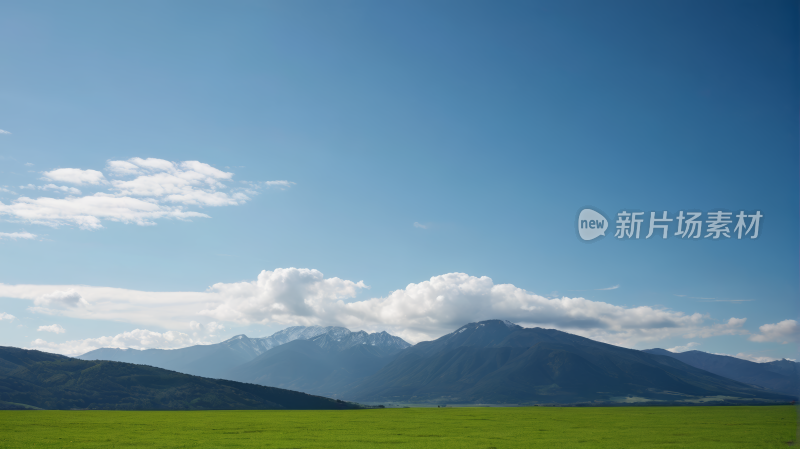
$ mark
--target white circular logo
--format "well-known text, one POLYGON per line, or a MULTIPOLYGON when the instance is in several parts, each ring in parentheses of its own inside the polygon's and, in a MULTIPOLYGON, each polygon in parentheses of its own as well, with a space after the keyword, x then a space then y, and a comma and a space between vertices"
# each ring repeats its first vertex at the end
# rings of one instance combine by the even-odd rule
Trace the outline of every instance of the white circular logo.
POLYGON ((578 232, 581 238, 586 241, 589 241, 601 236, 605 236, 605 233, 608 228, 608 222, 603 215, 591 209, 587 208, 581 211, 578 218, 578 232))

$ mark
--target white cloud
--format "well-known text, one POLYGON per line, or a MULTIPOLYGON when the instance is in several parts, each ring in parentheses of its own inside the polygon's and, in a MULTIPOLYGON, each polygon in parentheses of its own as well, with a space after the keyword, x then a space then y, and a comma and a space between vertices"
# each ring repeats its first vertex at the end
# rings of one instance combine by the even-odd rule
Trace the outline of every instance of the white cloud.
POLYGON ((0 135, 5 134, 10 135, 11 133, 7 131, 0 129, 0 135))
POLYGON ((104 175, 100 171, 92 170, 85 170, 73 168, 62 168, 43 173, 45 178, 52 181, 63 182, 79 185, 95 185, 102 184, 106 182, 104 175))
POLYGON ((209 291, 216 293, 221 301, 216 307, 203 310, 200 313, 222 321, 230 321, 246 324, 254 322, 264 323, 268 322, 317 324, 319 317, 330 312, 330 305, 342 299, 353 298, 359 290, 366 287, 362 281, 356 282, 334 278, 324 279, 323 274, 317 270, 289 268, 261 272, 256 281, 227 284, 219 283, 212 286, 209 291))
POLYGON ((151 348, 174 349, 199 344, 206 344, 211 343, 204 339, 194 339, 185 333, 170 331, 161 333, 142 329, 138 329, 113 336, 105 336, 97 338, 90 338, 79 340, 73 340, 62 343, 54 343, 39 339, 32 341, 30 349, 35 349, 72 356, 77 356, 99 348, 121 348, 146 349, 151 348))
POLYGON ((284 180, 277 180, 273 181, 266 181, 262 184, 268 187, 280 187, 282 190, 291 187, 291 186, 297 184, 295 183, 290 181, 284 180))
POLYGON ((620 286, 619 284, 614 286, 606 288, 601 288, 595 290, 601 291, 605 291, 618 289, 620 286))
POLYGON ((192 335, 196 338, 203 337, 207 338, 212 337, 216 337, 218 333, 219 333, 225 330, 225 327, 221 324, 214 322, 210 322, 205 324, 194 321, 191 321, 189 324, 192 331, 193 331, 192 335))
POLYGON ((700 343, 694 342, 690 342, 683 346, 677 346, 672 348, 668 348, 667 350, 674 353, 678 353, 687 351, 691 349, 700 345, 700 343))
POLYGON ((69 307, 88 306, 88 304, 76 290, 72 289, 61 291, 57 290, 47 294, 44 294, 34 298, 34 305, 42 307, 48 307, 52 306, 61 307, 69 307))
POLYGON ((0 232, 0 240, 5 239, 10 239, 14 240, 21 239, 35 239, 37 236, 28 232, 20 232, 8 233, 0 232))
MULTIPOLYGON (((223 171, 198 161, 186 161, 178 163, 154 158, 132 158, 125 161, 108 161, 106 169, 111 176, 136 176, 129 180, 113 179, 109 180, 99 171, 68 168, 44 172, 46 179, 81 185, 101 185, 108 190, 81 197, 54 198, 42 197, 38 198, 20 197, 7 204, 0 202, 0 215, 6 215, 10 221, 19 221, 56 227, 73 224, 83 229, 100 229, 104 220, 141 225, 155 225, 158 219, 171 218, 183 220, 194 218, 211 218, 207 214, 186 209, 190 206, 228 206, 244 204, 263 187, 276 186, 287 187, 294 184, 288 181, 246 182, 247 187, 230 189, 226 183, 232 181, 233 173, 223 171)), ((39 187, 29 184, 20 189, 54 190, 72 195, 80 195, 81 191, 76 188, 49 184, 39 187)))
POLYGON ((0 312, 0 321, 6 320, 13 321, 16 317, 10 314, 2 312, 0 312))
POLYGON ((80 195, 81 191, 77 188, 65 186, 57 186, 53 184, 48 184, 43 186, 39 186, 38 189, 43 190, 53 190, 74 195, 80 195))
POLYGON ((24 165, 29 167, 34 166, 34 164, 29 162, 25 163, 24 165))
POLYGON ((784 344, 791 342, 795 342, 800 341, 800 326, 798 326, 798 322, 794 320, 785 320, 775 324, 766 324, 759 327, 760 333, 750 336, 750 340, 758 342, 780 342, 784 344))
POLYGON ((140 174, 141 172, 138 166, 130 162, 126 161, 108 161, 106 169, 113 174, 119 176, 140 174))
POLYGON ((766 363, 771 362, 777 360, 781 360, 773 357, 765 356, 759 356, 743 353, 739 353, 734 356, 738 358, 758 363, 766 363))
POLYGON ((184 210, 179 207, 164 206, 155 202, 128 197, 120 197, 103 193, 97 193, 93 195, 81 197, 55 198, 42 197, 35 199, 21 197, 8 205, 0 203, 0 214, 8 215, 18 220, 55 227, 69 224, 76 225, 82 229, 97 229, 102 228, 101 220, 105 220, 142 225, 154 225, 157 218, 174 218, 184 220, 200 217, 209 218, 206 214, 184 210))
POLYGON ((414 227, 422 229, 427 229, 427 226, 419 223, 418 222, 414 222, 413 225, 414 227))
POLYGON ((223 183, 232 179, 233 173, 225 172, 198 161, 185 161, 178 164, 165 160, 149 158, 147 159, 133 158, 126 161, 109 161, 108 169, 114 173, 131 174, 139 174, 135 179, 125 181, 121 180, 112 181, 114 191, 119 195, 156 198, 160 201, 190 205, 207 206, 224 206, 242 204, 251 198, 241 193, 227 193, 219 190, 228 187, 223 183))
POLYGON ((58 334, 62 333, 66 333, 66 330, 61 326, 57 324, 52 324, 54 325, 47 325, 39 326, 37 330, 38 331, 43 331, 50 332, 58 334))
POLYGON ((559 329, 602 341, 629 347, 642 343, 677 337, 692 339, 723 335, 744 335, 746 318, 730 318, 727 322, 715 323, 706 315, 646 307, 624 307, 577 297, 546 298, 508 284, 494 284, 490 278, 469 276, 462 273, 450 273, 397 290, 384 297, 353 301, 357 294, 367 288, 363 281, 356 282, 335 278, 325 278, 320 271, 308 269, 287 268, 261 272, 254 282, 216 283, 204 292, 149 292, 102 287, 80 286, 0 285, 0 297, 27 299, 33 301, 32 312, 76 318, 110 320, 196 333, 202 329, 190 323, 204 317, 219 323, 303 325, 340 325, 355 330, 362 329, 370 331, 385 330, 414 342, 436 338, 466 323, 488 319, 505 319, 529 327, 539 326, 559 329))
POLYGON ((218 297, 208 292, 152 292, 80 285, 14 285, 0 284, 0 297, 27 299, 35 304, 27 310, 35 313, 85 319, 106 320, 187 331, 191 331, 190 320, 199 321, 198 311, 219 303, 218 297))

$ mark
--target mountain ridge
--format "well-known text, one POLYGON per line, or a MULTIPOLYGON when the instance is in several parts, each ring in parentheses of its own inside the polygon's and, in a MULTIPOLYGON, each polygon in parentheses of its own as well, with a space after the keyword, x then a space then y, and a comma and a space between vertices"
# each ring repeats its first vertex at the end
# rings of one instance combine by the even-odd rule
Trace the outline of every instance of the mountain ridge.
POLYGON ((695 350, 676 353, 659 348, 655 348, 642 351, 648 353, 671 357, 691 366, 728 378, 747 384, 755 385, 785 394, 796 396, 800 393, 800 383, 798 379, 798 363, 784 359, 776 361, 761 363, 754 362, 727 355, 712 354, 695 350))
POLYGON ((718 396, 771 400, 790 400, 787 396, 757 388, 698 369, 672 358, 614 346, 552 329, 524 328, 497 320, 489 320, 464 325, 455 331, 430 342, 423 342, 403 351, 378 372, 344 394, 343 398, 367 402, 393 401, 398 402, 509 403, 584 402, 633 395, 651 400, 688 400, 699 397, 718 396))
POLYGON ((297 340, 312 340, 318 345, 333 348, 346 349, 358 344, 383 347, 393 350, 400 350, 410 346, 406 341, 385 332, 367 333, 363 331, 353 332, 346 328, 333 326, 324 327, 318 326, 293 326, 277 332, 267 337, 250 338, 242 333, 219 343, 208 345, 196 345, 178 349, 148 349, 144 350, 108 348, 94 350, 76 357, 81 360, 103 360, 141 364, 208 378, 227 378, 226 374, 234 368, 249 362, 272 349, 297 340))

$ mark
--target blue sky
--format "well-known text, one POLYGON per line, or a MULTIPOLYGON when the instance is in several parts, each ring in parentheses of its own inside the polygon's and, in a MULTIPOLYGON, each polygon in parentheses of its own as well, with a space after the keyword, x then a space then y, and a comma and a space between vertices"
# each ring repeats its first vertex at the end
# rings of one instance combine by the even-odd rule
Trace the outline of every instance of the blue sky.
POLYGON ((306 2, 138 2, 129 4, 36 2, 3 5, 0 20, 0 144, 0 242, 0 317, 1 344, 71 353, 103 344, 166 348, 217 341, 239 333, 261 337, 292 324, 329 324, 393 332, 412 341, 438 337, 467 322, 496 316, 523 324, 553 327, 631 347, 682 347, 754 358, 796 358, 798 286, 798 5, 791 1, 755 2, 306 2), (591 205, 613 221, 621 210, 677 214, 680 210, 762 212, 759 239, 683 240, 675 236, 621 241, 610 235, 589 245, 576 237, 575 219, 582 207, 591 205), (86 208, 84 197, 137 201, 161 210, 162 218, 131 218, 118 209, 86 208), (114 172, 112 161, 128 161, 130 173, 114 172), (154 159, 173 162, 168 169, 155 168, 154 159), (187 212, 207 215, 183 220, 174 217, 187 212), (94 216, 94 228, 76 219, 94 216), (36 329, 56 324, 65 332, 36 329))

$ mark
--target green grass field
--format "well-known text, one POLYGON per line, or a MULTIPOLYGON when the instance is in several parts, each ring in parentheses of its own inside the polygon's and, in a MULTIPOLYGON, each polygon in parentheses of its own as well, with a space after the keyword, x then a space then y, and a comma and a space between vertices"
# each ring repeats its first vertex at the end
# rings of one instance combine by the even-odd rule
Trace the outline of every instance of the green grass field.
POLYGON ((94 448, 169 447, 318 448, 342 447, 365 448, 380 446, 399 448, 555 448, 578 447, 616 448, 703 448, 707 447, 762 448, 784 447, 795 438, 796 408, 789 406, 732 407, 658 407, 564 408, 537 407, 521 408, 422 408, 344 411, 192 411, 182 412, 60 411, 0 411, 0 448, 89 447, 94 448))

